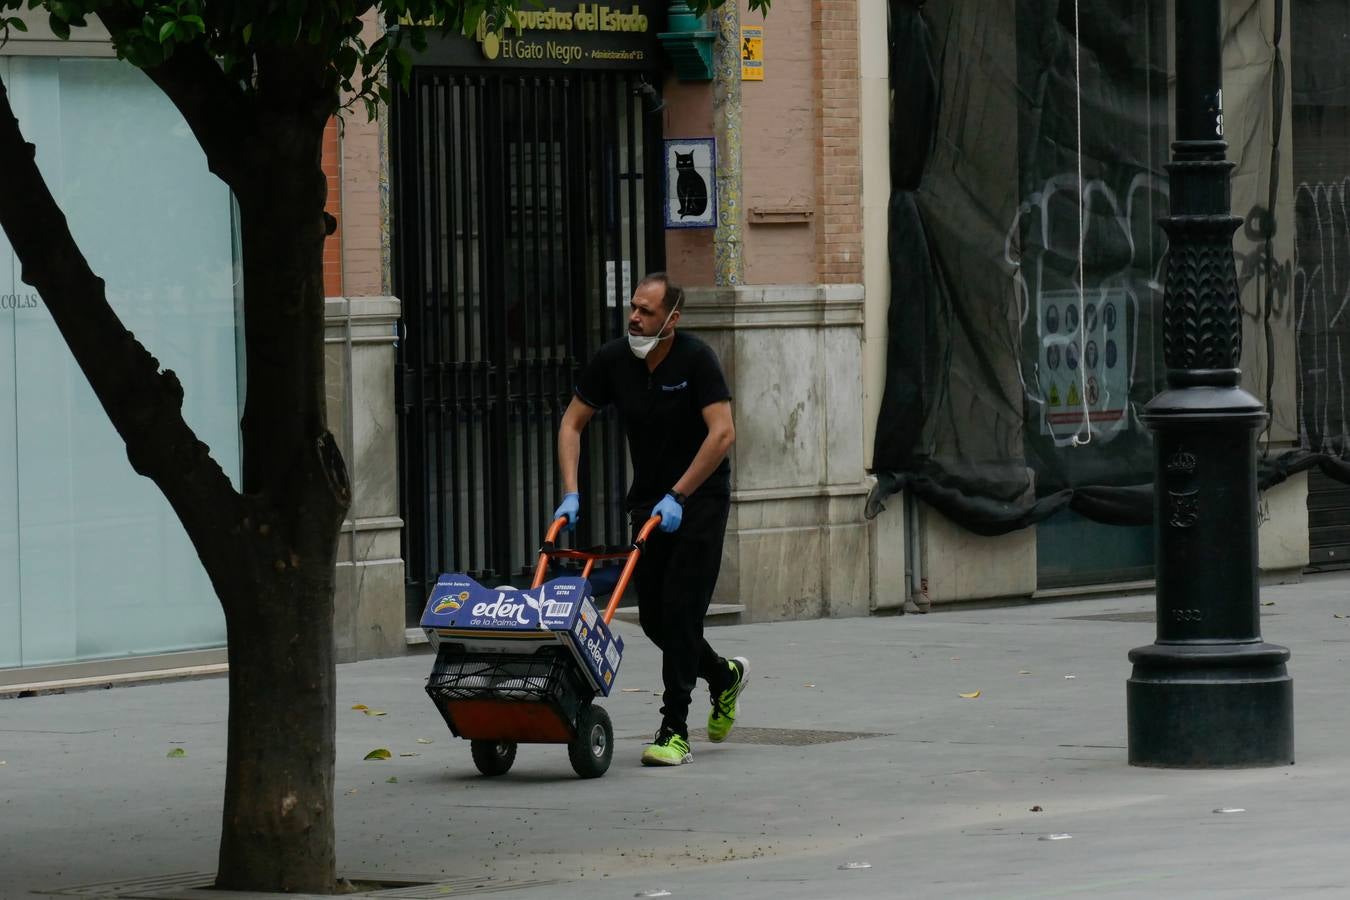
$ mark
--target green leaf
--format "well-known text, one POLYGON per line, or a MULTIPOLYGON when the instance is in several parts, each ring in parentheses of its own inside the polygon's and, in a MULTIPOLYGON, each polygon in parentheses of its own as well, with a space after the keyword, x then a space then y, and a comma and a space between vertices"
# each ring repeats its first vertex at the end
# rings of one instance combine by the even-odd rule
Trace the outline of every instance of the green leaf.
POLYGON ((191 25, 200 33, 205 33, 206 27, 204 20, 200 16, 194 15, 189 15, 183 17, 180 21, 191 25))
POLYGON ((68 22, 52 13, 49 17, 49 26, 51 30, 58 39, 64 40, 68 40, 70 36, 70 27, 68 22))
POLYGON ((243 27, 242 32, 242 39, 245 44, 251 43, 253 28, 253 24, 250 22, 243 27))
POLYGON ((391 751, 386 748, 378 748, 369 752, 364 758, 364 760, 389 760, 392 756, 391 751))
POLYGON ((163 24, 160 29, 158 35, 158 39, 161 44, 166 43, 176 32, 177 22, 170 21, 163 24))
POLYGON ((177 747, 172 749, 166 754, 167 758, 175 759, 179 758, 183 758, 187 756, 186 750, 181 747, 177 747))
POLYGON ((22 19, 14 18, 8 21, 9 26, 20 32, 28 32, 28 26, 22 19))
POLYGON ((335 59, 335 66, 340 75, 345 79, 350 79, 354 73, 360 58, 359 52, 353 46, 345 46, 338 50, 335 59))
POLYGON ((479 20, 482 16, 486 8, 486 4, 481 0, 473 0, 464 7, 463 15, 462 30, 463 34, 467 36, 472 34, 477 27, 479 20))
POLYGON ((397 776, 391 776, 386 779, 386 783, 395 784, 399 782, 397 776))
POLYGON ((382 36, 370 46, 363 63, 363 70, 368 71, 373 70, 384 58, 389 48, 389 42, 386 36, 382 36))
POLYGON ((391 75, 395 76, 402 87, 407 90, 410 84, 412 65, 410 54, 401 47, 395 47, 391 52, 389 59, 391 75))

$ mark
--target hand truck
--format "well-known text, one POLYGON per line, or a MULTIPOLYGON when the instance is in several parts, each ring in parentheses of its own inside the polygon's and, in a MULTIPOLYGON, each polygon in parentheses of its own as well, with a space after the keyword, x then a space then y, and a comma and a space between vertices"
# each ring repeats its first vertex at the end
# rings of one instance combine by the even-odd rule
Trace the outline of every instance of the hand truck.
POLYGON ((610 629, 611 619, 630 580, 647 539, 661 517, 648 518, 629 548, 583 551, 556 547, 566 516, 552 522, 540 551, 532 586, 525 591, 506 586, 488 589, 463 573, 441 575, 431 593, 420 622, 437 654, 425 689, 454 735, 470 740, 473 761, 484 776, 500 776, 512 767, 519 743, 566 743, 573 770, 582 778, 596 778, 607 772, 613 756, 613 731, 610 716, 594 699, 610 694, 621 660, 624 641, 610 629), (626 559, 604 611, 597 610, 591 576, 596 562, 626 559), (552 559, 583 560, 581 575, 546 579, 552 559))

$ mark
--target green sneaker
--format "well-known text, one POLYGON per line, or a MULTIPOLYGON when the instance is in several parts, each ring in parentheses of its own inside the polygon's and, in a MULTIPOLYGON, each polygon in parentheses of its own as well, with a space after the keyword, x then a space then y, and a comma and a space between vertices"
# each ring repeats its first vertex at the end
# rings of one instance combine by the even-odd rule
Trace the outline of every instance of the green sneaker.
POLYGON ((655 742, 647 747, 642 754, 641 761, 644 766, 676 766, 694 761, 687 739, 677 734, 662 729, 655 737, 655 742))
POLYGON ((707 723, 707 732, 709 740, 715 743, 724 741, 734 726, 738 710, 738 698, 746 686, 749 664, 745 657, 737 657, 727 662, 734 673, 734 682, 720 693, 712 696, 712 706, 707 723))

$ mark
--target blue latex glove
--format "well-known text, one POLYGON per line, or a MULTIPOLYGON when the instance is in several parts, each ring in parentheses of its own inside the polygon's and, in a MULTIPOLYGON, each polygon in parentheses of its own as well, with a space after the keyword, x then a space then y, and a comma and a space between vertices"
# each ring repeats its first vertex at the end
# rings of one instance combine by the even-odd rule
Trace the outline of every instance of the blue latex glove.
POLYGON ((681 524, 683 513, 683 507, 668 493, 652 510, 652 514, 661 516, 661 520, 658 526, 659 530, 666 533, 675 532, 681 524))
POLYGON ((569 520, 563 531, 572 531, 579 519, 579 493, 572 492, 565 494, 562 502, 555 511, 553 515, 553 521, 564 516, 569 520))

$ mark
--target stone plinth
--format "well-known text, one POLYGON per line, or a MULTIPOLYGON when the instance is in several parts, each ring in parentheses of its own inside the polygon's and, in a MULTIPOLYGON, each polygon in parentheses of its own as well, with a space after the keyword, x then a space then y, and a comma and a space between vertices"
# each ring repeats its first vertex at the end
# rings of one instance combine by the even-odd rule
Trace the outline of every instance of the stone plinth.
POLYGON ((399 516, 397 430, 394 390, 396 328, 400 313, 399 300, 388 297, 330 298, 326 301, 326 375, 329 427, 339 441, 349 472, 353 492, 352 503, 340 534, 337 555, 335 635, 339 663, 405 653, 404 571, 400 543, 402 521, 399 516))
POLYGON ((737 440, 732 452, 733 501, 721 575, 714 602, 744 604, 743 622, 868 614, 872 609, 871 543, 862 512, 867 486, 863 465, 862 359, 863 290, 861 285, 777 285, 689 290, 681 326, 698 334, 718 352, 732 391, 737 440))

